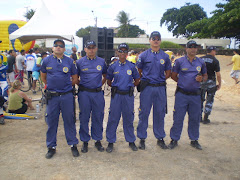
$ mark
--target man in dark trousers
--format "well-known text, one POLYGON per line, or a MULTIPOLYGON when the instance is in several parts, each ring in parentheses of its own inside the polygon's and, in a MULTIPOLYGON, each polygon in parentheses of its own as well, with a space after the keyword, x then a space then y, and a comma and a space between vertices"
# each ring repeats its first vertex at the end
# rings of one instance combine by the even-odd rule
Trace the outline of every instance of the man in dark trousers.
POLYGON ((197 149, 201 150, 202 148, 200 144, 198 143, 200 122, 201 106, 201 88, 200 90, 202 80, 206 81, 207 77, 207 71, 206 66, 203 60, 197 57, 196 58, 197 50, 197 43, 192 40, 187 43, 186 48, 187 55, 180 58, 176 60, 173 66, 171 78, 177 82, 177 87, 175 95, 175 102, 173 116, 173 125, 170 131, 171 142, 168 147, 173 150, 178 144, 178 140, 180 140, 181 132, 182 132, 183 124, 186 112, 188 112, 188 134, 191 141, 191 146, 197 149))
POLYGON ((207 124, 211 122, 210 121, 208 118, 211 113, 214 100, 215 92, 221 88, 221 78, 219 61, 215 58, 217 48, 213 46, 209 46, 207 49, 207 55, 200 58, 203 59, 206 64, 207 69, 208 79, 206 82, 202 82, 201 85, 201 98, 202 102, 201 106, 202 110, 200 111, 203 112, 204 110, 204 118, 201 117, 201 122, 203 122, 203 124, 207 124), (204 107, 204 101, 206 101, 205 106, 205 110, 204 107), (218 83, 218 85, 216 85, 216 84, 216 79, 218 83), (217 79, 216 77, 217 75, 217 79))
POLYGON ((57 131, 59 119, 60 111, 62 114, 62 118, 63 118, 65 134, 68 145, 71 146, 72 155, 75 157, 80 156, 77 148, 78 140, 76 137, 76 129, 74 117, 73 94, 72 86, 78 82, 77 70, 75 65, 72 59, 64 55, 65 48, 65 44, 63 40, 57 38, 54 42, 53 49, 53 54, 43 59, 43 62, 41 68, 41 76, 42 80, 47 86, 46 92, 47 98, 46 117, 46 121, 48 126, 46 142, 48 149, 46 156, 47 160, 48 159, 52 158, 56 151, 57 141, 57 131))

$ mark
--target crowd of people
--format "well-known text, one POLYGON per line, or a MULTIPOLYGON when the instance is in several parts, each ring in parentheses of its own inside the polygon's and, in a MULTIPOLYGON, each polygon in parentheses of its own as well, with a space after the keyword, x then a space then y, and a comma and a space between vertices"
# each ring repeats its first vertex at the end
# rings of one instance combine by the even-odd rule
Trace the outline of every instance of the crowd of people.
MULTIPOLYGON (((160 49, 161 39, 161 34, 157 31, 153 31, 149 38, 150 48, 142 52, 129 51, 129 46, 125 43, 121 43, 117 49, 117 56, 111 59, 111 64, 107 67, 105 60, 97 56, 97 44, 90 40, 85 43, 84 51, 86 52, 86 56, 82 57, 79 56, 75 47, 72 48, 73 53, 70 57, 64 56, 65 46, 65 42, 60 39, 54 41, 52 49, 53 53, 48 56, 45 52, 37 59, 38 50, 30 51, 24 59, 25 52, 23 50, 17 57, 18 62, 15 62, 13 51, 9 57, 10 74, 15 71, 21 73, 26 68, 29 77, 31 73, 35 80, 39 77, 39 70, 41 73, 41 79, 46 85, 46 97, 47 101, 46 112, 46 120, 48 127, 46 138, 46 143, 48 151, 45 157, 48 159, 52 158, 56 152, 57 142, 57 131, 60 112, 62 115, 67 143, 71 148, 72 155, 78 158, 79 152, 77 146, 78 142, 75 121, 75 96, 78 96, 80 126, 79 133, 82 144, 81 153, 88 153, 88 142, 92 139, 94 140, 96 149, 101 152, 105 150, 101 142, 103 138, 103 125, 105 102, 102 85, 106 83, 111 87, 111 99, 106 130, 106 139, 108 143, 106 150, 110 154, 114 149, 114 144, 117 140, 116 132, 121 116, 123 120, 123 127, 125 139, 128 143, 131 151, 146 150, 145 142, 147 138, 147 132, 149 117, 151 109, 153 113, 153 132, 159 147, 163 149, 173 149, 177 147, 180 139, 184 120, 186 113, 188 113, 188 133, 191 146, 199 150, 203 149, 199 142, 199 135, 200 121, 204 124, 210 123, 209 116, 212 110, 215 92, 221 88, 221 78, 219 61, 215 57, 217 49, 213 46, 207 47, 207 55, 200 58, 196 56, 199 45, 193 39, 186 44, 186 55, 175 60, 169 53, 160 49), (164 125, 165 114, 167 113, 167 105, 166 80, 170 77, 177 82, 173 119, 173 124, 170 131, 171 142, 167 145, 164 140, 166 136, 164 125), (134 99, 133 92, 135 85, 140 93, 139 120, 135 136, 133 123, 134 119, 134 99), (139 139, 139 145, 134 144, 137 136, 139 139), (77 92, 75 90, 75 85, 78 85, 77 92), (91 134, 88 132, 91 127, 91 134), (90 119, 91 123, 89 128, 90 119)), ((16 113, 25 111, 28 107, 33 109, 30 99, 23 94, 20 90, 22 80, 18 81, 13 79, 9 82, 12 82, 12 86, 10 98, 17 102, 16 104, 9 103, 9 110, 16 113)), ((232 60, 233 68, 231 74, 237 85, 240 71, 240 59, 239 53, 236 49, 235 54, 232 60)), ((33 85, 33 94, 36 87, 33 85)))

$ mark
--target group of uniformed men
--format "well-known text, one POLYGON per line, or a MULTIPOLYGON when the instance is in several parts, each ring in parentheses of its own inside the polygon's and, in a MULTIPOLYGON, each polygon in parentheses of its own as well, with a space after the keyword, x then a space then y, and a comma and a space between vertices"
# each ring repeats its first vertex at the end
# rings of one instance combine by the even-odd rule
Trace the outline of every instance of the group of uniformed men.
POLYGON ((153 130, 154 134, 157 139, 157 144, 163 149, 172 149, 176 147, 181 135, 184 118, 187 111, 189 115, 188 132, 193 148, 202 149, 198 142, 201 113, 201 96, 200 83, 207 80, 207 70, 204 61, 196 56, 197 50, 197 43, 194 41, 189 41, 186 46, 187 55, 176 60, 172 68, 169 56, 160 49, 161 40, 161 36, 159 32, 155 31, 151 33, 149 40, 151 48, 140 54, 136 65, 126 60, 129 48, 127 44, 123 43, 118 46, 118 60, 114 62, 107 68, 104 59, 96 56, 97 48, 95 41, 87 41, 84 49, 87 55, 76 62, 64 55, 65 47, 64 41, 59 39, 54 41, 53 49, 53 54, 44 59, 41 69, 41 76, 43 81, 47 86, 46 96, 48 101, 47 106, 46 120, 48 127, 46 141, 48 149, 46 156, 49 160, 55 154, 57 145, 56 138, 60 112, 61 110, 64 123, 65 135, 74 157, 80 156, 77 148, 78 140, 76 137, 76 129, 74 117, 74 103, 75 99, 73 95, 72 86, 78 83, 78 95, 80 127, 79 133, 80 139, 83 143, 81 151, 84 153, 88 152, 88 143, 91 138, 95 141, 95 146, 99 152, 105 151, 101 143, 103 131, 103 124, 105 101, 103 92, 101 87, 107 81, 108 85, 112 87, 111 92, 111 100, 107 126, 106 131, 106 137, 108 144, 106 151, 110 153, 113 151, 116 140, 116 131, 121 115, 123 119, 123 126, 125 138, 132 150, 145 149, 145 141, 147 137, 148 120, 151 109, 153 106, 153 130), (167 147, 164 141, 165 134, 164 127, 164 118, 167 110, 166 81, 170 76, 173 80, 177 82, 173 120, 173 125, 170 132, 171 142, 167 147), (135 145, 136 136, 135 138, 133 122, 134 120, 134 100, 133 91, 135 85, 140 92, 139 122, 137 128, 137 136, 140 140, 139 147, 135 145), (91 116, 91 135, 89 135, 89 122, 91 116))

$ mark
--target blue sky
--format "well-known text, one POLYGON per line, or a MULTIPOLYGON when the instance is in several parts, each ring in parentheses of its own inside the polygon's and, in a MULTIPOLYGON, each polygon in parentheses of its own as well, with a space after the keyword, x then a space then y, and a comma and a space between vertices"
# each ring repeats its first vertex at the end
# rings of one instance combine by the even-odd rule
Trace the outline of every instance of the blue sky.
MULTIPOLYGON (((116 27, 119 25, 117 21, 115 21, 117 14, 122 10, 128 13, 133 20, 131 24, 140 26, 140 28, 145 30, 147 34, 151 33, 151 32, 156 30, 161 32, 163 38, 172 38, 172 33, 168 32, 166 26, 160 27, 160 20, 163 14, 167 9, 175 7, 178 8, 185 5, 185 3, 189 2, 192 4, 199 4, 207 12, 208 18, 212 15, 209 13, 216 9, 216 3, 226 3, 226 0, 123 0, 119 1, 111 0, 49 0, 43 0, 45 4, 51 13, 56 17, 61 19, 63 23, 62 27, 67 28, 74 34, 79 28, 89 26, 94 26, 95 24, 94 17, 97 17, 98 21, 98 27, 116 27), (63 26, 68 22, 69 26, 63 26)), ((41 0, 0 0, 0 20, 25 20, 23 15, 27 9, 37 9, 41 4, 41 0)))

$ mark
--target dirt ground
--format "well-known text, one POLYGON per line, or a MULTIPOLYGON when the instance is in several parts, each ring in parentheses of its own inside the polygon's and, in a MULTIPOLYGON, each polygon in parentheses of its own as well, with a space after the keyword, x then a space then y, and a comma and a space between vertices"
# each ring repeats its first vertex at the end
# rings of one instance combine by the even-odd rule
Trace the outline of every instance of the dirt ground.
MULTIPOLYGON (((47 150, 45 142, 47 126, 43 117, 43 109, 39 115, 37 120, 14 120, 6 119, 6 124, 0 126, 0 180, 25 179, 54 179, 59 180, 82 179, 117 179, 121 180, 146 179, 213 179, 240 179, 240 139, 239 135, 240 129, 240 85, 234 85, 234 81, 229 76, 231 66, 226 66, 231 60, 231 56, 216 56, 220 60, 222 79, 222 89, 217 92, 212 113, 210 117, 212 123, 208 125, 201 124, 199 141, 203 148, 201 151, 194 149, 189 145, 190 141, 187 132, 187 114, 185 120, 182 134, 178 147, 173 150, 162 150, 156 145, 157 141, 153 135, 152 122, 152 114, 150 114, 149 120, 148 137, 146 141, 146 151, 140 150, 136 152, 132 152, 125 141, 122 126, 122 122, 120 122, 117 133, 117 142, 114 151, 111 153, 97 151, 92 140, 89 143, 89 152, 84 154, 80 152, 80 157, 74 158, 71 153, 70 148, 66 143, 63 126, 62 119, 60 121, 58 131, 58 141, 57 152, 52 159, 46 159, 45 156, 47 150)), ((173 117, 174 93, 176 83, 169 79, 167 87, 168 95, 168 113, 165 119, 166 143, 170 143, 170 129, 173 122, 172 117, 173 117)), ((108 117, 108 110, 111 97, 105 96, 106 101, 104 123, 104 133, 103 146, 107 146, 105 135, 105 131, 108 117)), ((135 98, 135 120, 134 125, 136 130, 138 120, 138 115, 139 97, 135 98)), ((39 95, 32 95, 29 91, 29 95, 33 98, 39 97, 39 95)), ((76 122, 77 132, 79 129, 79 121, 76 122)), ((82 145, 81 141, 78 147, 79 151, 82 145)), ((29 113, 35 113, 35 111, 29 111, 29 113)), ((139 140, 136 141, 138 146, 139 140)))

